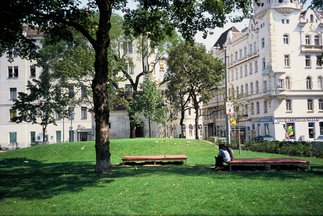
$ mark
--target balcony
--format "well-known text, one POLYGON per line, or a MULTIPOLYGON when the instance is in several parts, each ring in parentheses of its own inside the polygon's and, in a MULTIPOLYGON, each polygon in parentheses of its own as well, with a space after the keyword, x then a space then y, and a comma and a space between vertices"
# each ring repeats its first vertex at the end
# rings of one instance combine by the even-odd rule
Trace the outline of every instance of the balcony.
POLYGON ((323 52, 323 46, 321 45, 301 45, 301 52, 308 53, 315 53, 319 54, 323 52))

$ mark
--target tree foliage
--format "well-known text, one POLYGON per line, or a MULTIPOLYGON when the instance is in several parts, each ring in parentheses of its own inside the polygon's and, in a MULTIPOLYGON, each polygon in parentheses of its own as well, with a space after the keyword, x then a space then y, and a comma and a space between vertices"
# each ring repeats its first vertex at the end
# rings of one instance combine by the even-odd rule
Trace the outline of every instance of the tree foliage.
POLYGON ((168 71, 167 80, 171 88, 175 90, 172 96, 167 98, 173 102, 173 104, 180 101, 187 101, 188 96, 195 111, 195 138, 198 139, 198 120, 201 103, 207 103, 212 97, 212 93, 211 89, 219 85, 223 79, 223 67, 221 62, 206 52, 204 46, 198 44, 182 43, 170 50, 167 63, 168 65, 168 71))
POLYGON ((111 29, 111 18, 113 9, 122 10, 125 14, 127 32, 134 36, 145 35, 153 42, 159 41, 176 29, 182 34, 185 39, 192 39, 197 31, 203 31, 205 36, 208 28, 221 27, 227 20, 227 14, 237 10, 241 11, 243 15, 247 15, 251 8, 250 0, 211 0, 199 1, 195 0, 183 1, 159 1, 137 0, 138 6, 136 9, 127 8, 127 0, 90 0, 86 6, 81 8, 78 1, 70 0, 51 1, 45 0, 3 0, 1 3, 0 16, 0 55, 16 46, 19 55, 25 57, 33 57, 37 50, 33 40, 23 35, 23 25, 38 30, 54 39, 59 39, 70 40, 73 36, 72 29, 82 34, 93 48, 95 53, 94 70, 95 71, 91 86, 93 94, 93 99, 96 127, 96 142, 95 146, 96 152, 96 172, 101 173, 111 172, 112 167, 109 140, 109 122, 110 102, 108 88, 108 82, 111 75, 109 69, 108 51, 111 41, 109 33, 111 29), (98 19, 93 19, 96 15, 98 19))
POLYGON ((15 100, 12 109, 17 110, 19 114, 11 120, 18 123, 24 122, 23 121, 41 125, 42 129, 43 138, 43 142, 46 142, 46 130, 48 125, 52 124, 56 125, 56 113, 63 117, 68 115, 66 107, 68 103, 68 97, 66 96, 66 92, 62 92, 61 89, 54 86, 52 84, 48 70, 45 70, 40 77, 40 80, 34 79, 33 82, 28 81, 27 88, 28 93, 19 92, 17 100, 15 100))

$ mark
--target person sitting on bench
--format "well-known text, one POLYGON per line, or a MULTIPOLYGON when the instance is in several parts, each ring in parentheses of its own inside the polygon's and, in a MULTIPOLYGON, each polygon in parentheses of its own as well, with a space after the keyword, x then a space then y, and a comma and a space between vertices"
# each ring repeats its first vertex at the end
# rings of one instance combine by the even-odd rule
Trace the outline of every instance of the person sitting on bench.
POLYGON ((228 162, 232 160, 233 158, 233 153, 232 149, 224 144, 219 144, 219 153, 217 157, 216 158, 215 170, 220 170, 224 168, 223 162, 228 162))

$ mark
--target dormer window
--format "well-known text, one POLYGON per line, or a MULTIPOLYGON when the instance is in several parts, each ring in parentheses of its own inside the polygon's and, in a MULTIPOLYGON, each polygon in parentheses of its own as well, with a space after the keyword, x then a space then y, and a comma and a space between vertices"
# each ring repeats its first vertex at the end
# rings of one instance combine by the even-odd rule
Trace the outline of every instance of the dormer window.
POLYGON ((313 23, 314 21, 314 17, 312 13, 310 16, 310 22, 313 23))

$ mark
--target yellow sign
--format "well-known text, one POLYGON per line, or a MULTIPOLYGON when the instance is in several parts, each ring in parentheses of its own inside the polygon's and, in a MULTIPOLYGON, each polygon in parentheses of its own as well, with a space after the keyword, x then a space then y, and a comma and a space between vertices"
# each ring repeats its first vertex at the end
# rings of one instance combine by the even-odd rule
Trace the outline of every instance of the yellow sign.
POLYGON ((234 118, 230 118, 230 124, 234 126, 237 124, 236 121, 236 119, 234 118))

